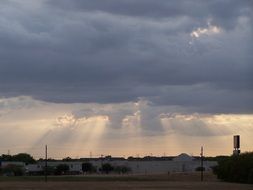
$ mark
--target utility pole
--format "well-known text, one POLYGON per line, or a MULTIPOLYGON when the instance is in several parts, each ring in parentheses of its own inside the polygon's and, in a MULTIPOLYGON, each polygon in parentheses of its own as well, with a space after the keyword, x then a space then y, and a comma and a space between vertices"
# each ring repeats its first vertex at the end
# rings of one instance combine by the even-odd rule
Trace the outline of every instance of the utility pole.
POLYGON ((203 169, 204 171, 203 164, 203 145, 201 148, 201 155, 200 153, 201 157, 201 181, 203 181, 203 169))
POLYGON ((47 182, 47 145, 45 145, 45 182, 47 182))

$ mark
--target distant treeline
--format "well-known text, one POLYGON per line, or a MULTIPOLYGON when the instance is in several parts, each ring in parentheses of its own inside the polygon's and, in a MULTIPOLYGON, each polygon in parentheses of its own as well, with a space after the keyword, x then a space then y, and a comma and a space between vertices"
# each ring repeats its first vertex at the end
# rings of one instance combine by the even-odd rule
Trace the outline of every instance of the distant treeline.
MULTIPOLYGON (((48 158, 48 161, 52 161, 50 162, 57 161, 78 161, 85 162, 101 160, 110 160, 108 161, 119 160, 138 161, 167 161, 174 160, 172 159, 176 157, 174 156, 164 156, 158 157, 154 156, 136 157, 131 156, 127 158, 121 157, 113 157, 109 155, 108 156, 93 158, 80 158, 76 159, 76 158, 67 157, 62 159, 58 159, 48 158)), ((18 153, 20 154, 12 155, 2 154, 0 157, 0 162, 3 161, 10 161, 23 162, 27 164, 33 164, 39 161, 44 161, 44 158, 37 159, 37 160, 30 155, 31 154, 23 153, 18 153)), ((230 157, 228 156, 218 156, 214 157, 205 157, 204 160, 207 161, 217 161, 223 158, 230 157)), ((200 157, 199 156, 195 156, 194 159, 199 160, 200 160, 200 157)))
POLYGON ((218 166, 214 167, 213 170, 219 179, 229 182, 248 183, 253 184, 253 152, 246 152, 248 153, 243 153, 239 155, 234 155, 227 157, 219 157, 218 160, 218 166))
MULTIPOLYGON (((139 161, 166 161, 171 160, 175 157, 173 156, 165 156, 159 157, 153 156, 137 157, 133 157, 131 156, 127 158, 121 157, 113 157, 109 155, 108 156, 93 158, 80 158, 76 159, 76 158, 67 157, 62 159, 58 159, 48 158, 47 160, 52 162, 55 161, 79 161, 84 162, 100 160, 111 160, 109 161, 116 160, 120 160, 139 161)), ((37 162, 38 161, 44 161, 44 158, 37 159, 37 160, 33 158, 30 154, 24 153, 18 153, 20 154, 12 155, 2 154, 0 157, 0 162, 3 161, 12 161, 23 162, 27 164, 32 164, 37 162)), ((197 157, 196 157, 197 159, 199 158, 197 157)))

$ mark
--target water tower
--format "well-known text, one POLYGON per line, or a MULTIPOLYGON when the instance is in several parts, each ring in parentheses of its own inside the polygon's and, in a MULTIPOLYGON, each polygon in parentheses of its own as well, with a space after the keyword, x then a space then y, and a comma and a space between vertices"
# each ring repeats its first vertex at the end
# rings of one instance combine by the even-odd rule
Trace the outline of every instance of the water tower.
POLYGON ((235 135, 233 138, 234 142, 234 147, 233 154, 235 155, 239 155, 240 153, 240 136, 239 135, 235 135))

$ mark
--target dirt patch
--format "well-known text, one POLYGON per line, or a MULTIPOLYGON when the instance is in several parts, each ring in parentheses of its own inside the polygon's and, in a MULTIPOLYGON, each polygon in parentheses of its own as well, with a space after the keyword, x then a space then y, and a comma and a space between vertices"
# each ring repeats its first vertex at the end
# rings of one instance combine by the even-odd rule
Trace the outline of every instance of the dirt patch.
POLYGON ((161 189, 180 190, 214 190, 253 190, 253 185, 237 184, 219 182, 216 178, 212 173, 205 173, 204 178, 205 182, 200 182, 200 174, 196 172, 194 173, 178 173, 154 175, 129 175, 121 176, 117 175, 93 176, 65 176, 57 178, 49 178, 49 180, 46 184, 43 180, 43 177, 37 178, 5 178, 8 180, 2 180, 0 183, 0 190, 122 190, 157 190, 161 189))
POLYGON ((140 182, 120 182, 114 181, 116 182, 50 182, 46 183, 40 182, 0 182, 0 190, 120 190, 118 189, 127 190, 146 190, 144 189, 153 190, 165 189, 176 190, 196 190, 200 189, 211 190, 215 189, 216 190, 251 190, 253 189, 252 185, 236 184, 217 182, 166 182, 162 181, 162 182, 157 181, 153 182, 144 181, 140 182))

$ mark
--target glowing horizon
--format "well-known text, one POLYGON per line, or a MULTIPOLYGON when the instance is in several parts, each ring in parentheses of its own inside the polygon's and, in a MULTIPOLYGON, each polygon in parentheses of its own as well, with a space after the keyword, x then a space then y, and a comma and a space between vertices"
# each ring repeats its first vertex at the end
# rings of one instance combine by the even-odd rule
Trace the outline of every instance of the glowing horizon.
POLYGON ((69 156, 74 158, 79 157, 89 157, 91 151, 94 156, 107 155, 127 157, 129 156, 166 155, 177 155, 183 152, 193 155, 198 155, 200 146, 204 146, 206 156, 212 156, 232 153, 232 136, 240 133, 242 141, 242 151, 250 151, 253 144, 249 138, 253 133, 253 114, 206 114, 192 113, 185 114, 178 112, 173 112, 174 108, 166 107, 163 111, 145 101, 132 102, 121 104, 58 104, 39 101, 28 97, 19 97, 21 98, 0 99, 0 102, 8 102, 9 107, 2 111, 0 122, 2 123, 1 142, 1 154, 6 154, 9 149, 13 155, 14 153, 25 152, 32 154, 37 158, 43 157, 43 148, 46 143, 49 147, 49 156, 53 158, 63 158, 69 156), (8 135, 14 136, 18 139, 10 139, 8 135), (154 115, 154 118, 147 118, 150 114, 154 115), (164 110, 172 110, 168 113, 164 113, 164 110), (16 118, 16 120, 9 119, 16 118))

